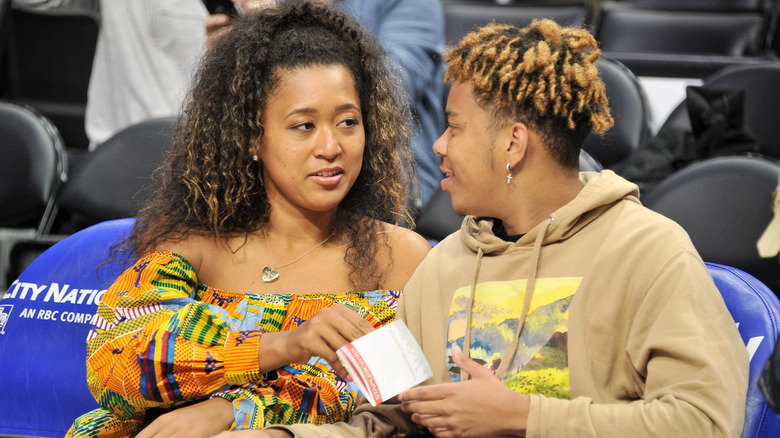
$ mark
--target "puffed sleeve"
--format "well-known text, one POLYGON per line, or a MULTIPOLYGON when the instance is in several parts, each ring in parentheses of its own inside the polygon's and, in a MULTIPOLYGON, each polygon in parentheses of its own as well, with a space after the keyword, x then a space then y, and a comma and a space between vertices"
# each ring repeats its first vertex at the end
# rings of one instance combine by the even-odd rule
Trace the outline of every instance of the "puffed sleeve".
POLYGON ((170 252, 154 252, 145 256, 121 275, 103 296, 94 321, 94 326, 87 339, 87 380, 92 393, 103 408, 126 418, 140 413, 151 407, 170 407, 179 402, 203 398, 219 390, 263 379, 263 374, 259 372, 258 346, 263 329, 235 330, 226 321, 230 316, 219 306, 202 303, 196 299, 197 283, 194 270, 186 260, 170 252))

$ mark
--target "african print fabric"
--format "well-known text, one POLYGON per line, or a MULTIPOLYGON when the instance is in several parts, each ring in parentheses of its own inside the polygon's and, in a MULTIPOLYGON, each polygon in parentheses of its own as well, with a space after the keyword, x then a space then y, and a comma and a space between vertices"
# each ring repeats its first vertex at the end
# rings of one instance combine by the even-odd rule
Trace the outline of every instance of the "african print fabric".
POLYGON ((154 252, 145 256, 120 276, 102 298, 93 327, 87 338, 87 378, 89 387, 101 407, 76 419, 68 437, 99 437, 130 436, 142 423, 149 408, 172 408, 192 401, 218 396, 233 402, 237 430, 262 428, 266 425, 302 422, 320 424, 348 419, 360 400, 357 385, 341 380, 323 359, 314 357, 307 364, 286 366, 265 374, 259 372, 259 340, 264 333, 291 330, 308 320, 320 309, 340 303, 355 311, 377 328, 393 320, 399 292, 382 290, 333 294, 246 294, 219 290, 198 283, 193 269, 186 259, 169 252, 154 252))

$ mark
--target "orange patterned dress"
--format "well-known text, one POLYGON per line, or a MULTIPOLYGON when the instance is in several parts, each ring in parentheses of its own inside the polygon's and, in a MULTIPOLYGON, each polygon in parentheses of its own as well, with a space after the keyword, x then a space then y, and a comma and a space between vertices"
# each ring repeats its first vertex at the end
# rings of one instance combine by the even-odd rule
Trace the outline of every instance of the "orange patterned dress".
POLYGON ((120 276, 102 298, 93 327, 87 338, 87 378, 89 387, 101 407, 76 419, 67 437, 97 437, 130 436, 143 423, 147 410, 154 408, 167 409, 215 396, 222 397, 233 402, 235 418, 234 429, 258 429, 271 424, 311 423, 319 424, 347 420, 359 402, 359 391, 354 383, 341 380, 323 359, 314 357, 306 365, 291 364, 268 373, 259 373, 259 340, 264 333, 294 329, 325 307, 340 303, 352 309, 378 327, 393 321, 399 292, 382 290, 331 294, 250 294, 224 291, 198 283, 193 269, 187 260, 171 252, 154 252, 146 255, 120 276))

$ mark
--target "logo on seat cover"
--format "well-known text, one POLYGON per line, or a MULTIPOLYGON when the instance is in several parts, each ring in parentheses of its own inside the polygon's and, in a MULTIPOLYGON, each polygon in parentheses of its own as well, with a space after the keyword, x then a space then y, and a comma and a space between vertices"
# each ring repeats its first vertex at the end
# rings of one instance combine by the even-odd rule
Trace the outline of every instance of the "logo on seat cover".
POLYGON ((10 315, 13 309, 13 305, 7 304, 5 305, 0 305, 0 334, 5 334, 5 327, 10 318, 10 315))

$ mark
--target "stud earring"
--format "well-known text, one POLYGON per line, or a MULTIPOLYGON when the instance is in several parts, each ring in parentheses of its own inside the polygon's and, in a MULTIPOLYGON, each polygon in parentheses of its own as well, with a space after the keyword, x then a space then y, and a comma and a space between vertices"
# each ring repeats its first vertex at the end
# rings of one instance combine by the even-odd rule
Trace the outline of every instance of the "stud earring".
POLYGON ((513 177, 512 172, 509 161, 506 165, 507 175, 507 184, 510 184, 513 177))
POLYGON ((257 154, 254 154, 252 157, 253 161, 257 162, 258 160, 259 162, 259 158, 257 154))

